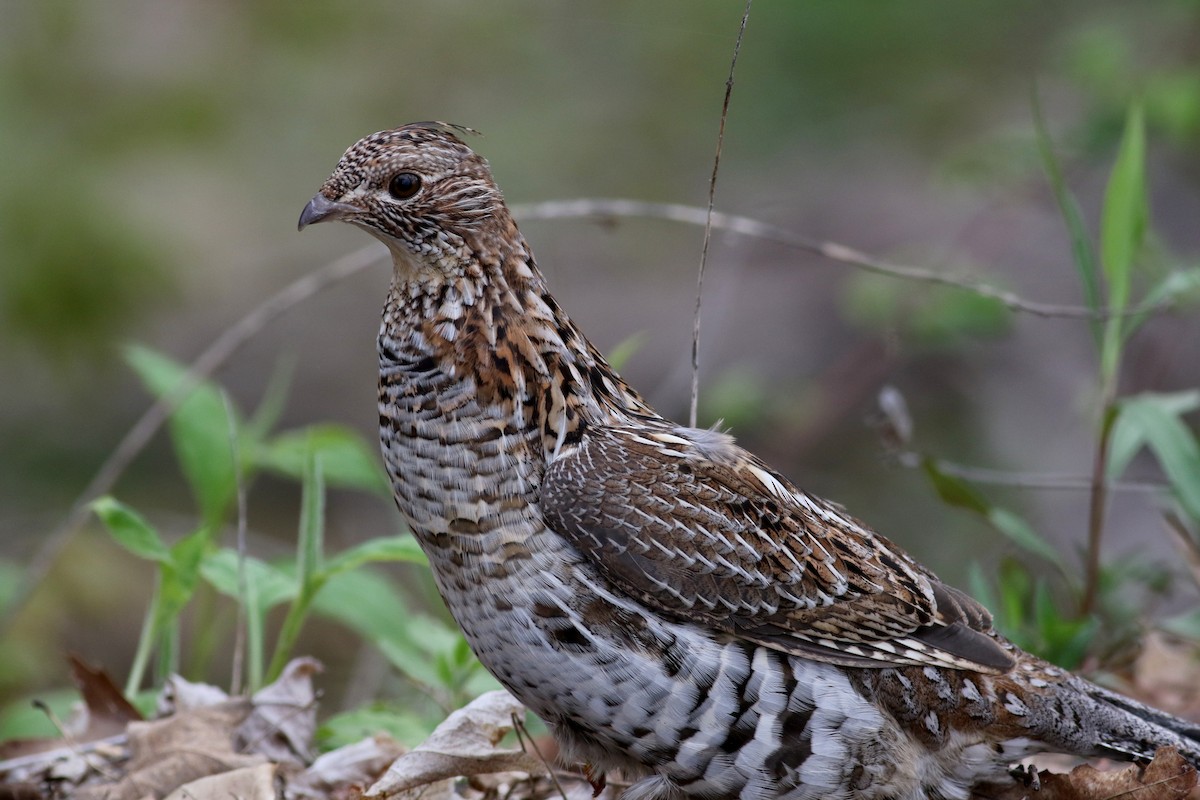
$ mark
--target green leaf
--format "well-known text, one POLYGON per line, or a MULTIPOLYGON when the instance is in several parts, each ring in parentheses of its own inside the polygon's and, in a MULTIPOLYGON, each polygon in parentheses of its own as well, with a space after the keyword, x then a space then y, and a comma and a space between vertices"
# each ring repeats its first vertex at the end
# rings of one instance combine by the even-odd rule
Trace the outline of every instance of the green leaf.
POLYGON ((320 456, 325 479, 331 486, 361 489, 386 497, 391 497, 391 485, 382 469, 377 447, 368 446, 357 432, 343 426, 324 424, 286 432, 274 437, 255 453, 255 461, 260 466, 297 479, 303 476, 308 453, 312 452, 320 456))
POLYGON ((1159 627, 1165 631, 1174 635, 1200 642, 1200 610, 1183 613, 1169 618, 1160 623, 1159 627))
POLYGON ((894 278, 875 274, 860 273, 847 283, 843 298, 846 316, 856 323, 873 330, 897 330, 927 346, 943 346, 956 343, 967 337, 983 337, 994 336, 1006 330, 1012 320, 1012 312, 999 300, 956 287, 899 286, 894 278))
POLYGON ((1022 518, 1016 514, 1004 508, 992 506, 985 515, 995 528, 1009 538, 1013 543, 1051 563, 1058 563, 1060 559, 1057 551, 1043 538, 1022 518))
POLYGON ((57 739, 62 736, 62 730, 56 723, 55 718, 61 720, 69 718, 73 708, 82 702, 78 689, 58 688, 38 691, 36 696, 14 697, 0 709, 0 742, 11 742, 15 740, 36 738, 57 739), (35 700, 51 709, 53 716, 48 715, 45 711, 34 704, 35 700))
POLYGON ((394 629, 405 626, 412 615, 409 608, 392 583, 373 570, 362 568, 351 573, 342 573, 330 576, 313 599, 313 609, 324 616, 339 621, 368 640, 374 642, 387 638, 394 629))
MULTIPOLYGON (((254 601, 250 606, 258 613, 263 613, 294 597, 299 589, 294 577, 254 557, 246 556, 244 564, 247 589, 254 593, 254 601)), ((238 554, 232 548, 224 548, 205 557, 201 565, 201 576, 219 592, 235 600, 239 599, 238 554)))
MULTIPOLYGON (((238 421, 229 419, 222 394, 215 385, 202 380, 172 412, 169 427, 174 448, 182 470, 196 499, 204 524, 217 528, 236 495, 236 473, 229 431, 238 429, 238 421)), ((170 397, 184 379, 188 369, 168 358, 145 347, 132 346, 126 349, 126 358, 150 391, 159 398, 170 397)))
POLYGON ((251 438, 257 441, 265 440, 268 434, 278 422, 286 406, 288 393, 296 359, 289 356, 277 363, 271 374, 263 395, 251 419, 245 424, 245 429, 251 438))
POLYGON ((364 568, 331 576, 314 598, 313 609, 324 616, 337 620, 374 644, 401 673, 427 687, 439 687, 451 692, 454 686, 446 686, 436 664, 439 654, 451 653, 462 636, 435 618, 412 612, 392 584, 373 571, 364 568))
POLYGON ((1107 187, 1102 217, 1101 234, 1102 263, 1108 286, 1109 311, 1122 312, 1128 304, 1131 274, 1135 257, 1143 242, 1149 217, 1145 178, 1145 128, 1141 105, 1135 104, 1130 108, 1118 153, 1107 187))
POLYGON ((301 511, 296 560, 296 573, 299 586, 298 594, 293 600, 284 619, 265 678, 269 682, 276 680, 281 674, 293 651, 309 612, 313 598, 325 582, 324 563, 325 486, 323 481, 321 458, 309 449, 302 485, 301 511))
POLYGON ((437 718, 424 718, 404 708, 377 703, 331 716, 316 731, 321 748, 327 750, 354 743, 381 733, 386 733, 396 740, 410 747, 414 747, 425 740, 441 720, 437 718))
POLYGON ((115 541, 124 548, 140 558, 165 563, 170 561, 171 553, 155 529, 151 526, 134 510, 109 496, 104 496, 92 502, 92 509, 102 521, 115 541))
POLYGON ((951 506, 963 508, 985 516, 989 514, 989 505, 985 498, 963 479, 944 472, 932 458, 922 458, 921 467, 929 479, 941 500, 951 506))
POLYGON ((169 560, 162 565, 161 602, 161 621, 165 622, 176 618, 190 599, 200 576, 200 568, 210 543, 210 530, 201 528, 176 542, 171 548, 169 560))
MULTIPOLYGON (((1175 270, 1168 274, 1148 292, 1142 303, 1149 306, 1170 306, 1180 300, 1196 302, 1200 300, 1200 267, 1192 267, 1187 269, 1175 270)), ((1151 311, 1143 311, 1132 317, 1128 323, 1126 333, 1130 333, 1140 327, 1150 315, 1151 311)))
POLYGON ((1110 477, 1119 476, 1142 445, 1152 450, 1171 486, 1172 492, 1190 518, 1200 520, 1200 443, 1193 432, 1180 417, 1200 407, 1200 390, 1170 394, 1147 393, 1123 400, 1120 404, 1112 439, 1110 477))
POLYGON ((628 336, 616 344, 607 355, 607 360, 614 370, 622 370, 631 357, 641 349, 645 342, 645 334, 639 332, 628 336))
POLYGON ((324 556, 325 490, 321 457, 310 449, 302 484, 301 512, 299 525, 297 555, 297 575, 303 596, 323 580, 324 556))
POLYGON ((410 533, 397 536, 376 538, 347 549, 329 560, 324 573, 329 576, 354 569, 364 564, 372 562, 400 562, 427 565, 428 561, 424 553, 410 533))
POLYGON ((243 595, 240 589, 237 551, 227 548, 206 556, 201 566, 201 573, 205 580, 220 592, 242 603, 245 612, 248 678, 250 687, 256 689, 262 687, 265 668, 265 634, 267 613, 276 606, 297 596, 300 590, 295 577, 248 555, 244 560, 245 590, 243 595))
MULTIPOLYGON (((1097 260, 1090 235, 1076 200, 1067 187, 1044 121, 1038 96, 1035 91, 1032 101, 1037 142, 1044 169, 1070 237, 1073 259, 1082 286, 1087 307, 1096 313, 1101 309, 1097 260)), ((1089 322, 1095 340, 1099 343, 1101 336, 1101 326, 1099 320, 1092 318, 1089 322)))
POLYGON ((982 516, 996 529, 1020 547, 1056 565, 1060 562, 1057 552, 1024 520, 1012 511, 992 504, 978 491, 963 479, 943 471, 933 458, 922 458, 921 467, 930 480, 942 501, 949 505, 966 509, 982 516))

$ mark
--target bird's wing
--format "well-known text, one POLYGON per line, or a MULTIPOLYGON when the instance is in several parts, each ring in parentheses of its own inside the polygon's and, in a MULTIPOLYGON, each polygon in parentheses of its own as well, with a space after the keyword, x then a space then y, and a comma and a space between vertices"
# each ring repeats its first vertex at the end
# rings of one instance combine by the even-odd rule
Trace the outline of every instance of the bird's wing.
POLYGON ((803 494, 721 432, 665 427, 657 428, 588 428, 581 440, 550 463, 541 488, 541 503, 548 525, 569 540, 607 581, 651 608, 670 617, 695 622, 771 648, 829 662, 853 666, 930 665, 1000 673, 1012 668, 1013 659, 992 634, 990 614, 970 597, 942 583, 891 542, 844 514, 837 506, 803 494))

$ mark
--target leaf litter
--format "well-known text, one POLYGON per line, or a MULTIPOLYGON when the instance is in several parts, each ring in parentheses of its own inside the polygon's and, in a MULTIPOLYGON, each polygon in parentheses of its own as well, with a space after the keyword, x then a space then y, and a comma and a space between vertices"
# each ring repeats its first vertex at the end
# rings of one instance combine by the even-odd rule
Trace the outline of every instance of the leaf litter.
MULTIPOLYGON (((542 753, 553 750, 553 744, 512 747, 505 742, 527 713, 507 691, 490 691, 447 717, 423 743, 410 751, 386 735, 374 735, 316 757, 314 743, 318 697, 312 681, 322 668, 313 658, 298 658, 289 663, 279 680, 247 698, 231 697, 220 688, 171 676, 158 697, 155 720, 143 720, 104 672, 73 658, 72 670, 86 703, 64 726, 62 739, 9 742, 0 753, 0 800, 55 798, 66 800, 194 800, 238 798, 244 800, 587 800, 594 796, 614 800, 623 785, 617 781, 597 790, 582 774, 558 770, 542 753)), ((1011 785, 974 796, 994 800, 1200 800, 1196 770, 1173 749, 1164 747, 1149 764, 1136 764, 1105 770, 1083 763, 1067 773, 1045 769, 1011 785)), ((1034 763, 1062 768, 1048 757, 1034 763)))

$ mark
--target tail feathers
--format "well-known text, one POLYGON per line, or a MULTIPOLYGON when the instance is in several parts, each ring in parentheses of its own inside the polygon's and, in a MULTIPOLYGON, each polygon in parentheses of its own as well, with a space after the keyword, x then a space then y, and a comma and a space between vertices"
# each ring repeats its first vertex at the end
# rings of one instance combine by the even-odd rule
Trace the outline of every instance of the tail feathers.
POLYGON ((1157 748, 1170 745, 1178 748, 1182 755, 1194 765, 1200 767, 1200 723, 1183 719, 1143 704, 1124 696, 1095 685, 1082 682, 1085 692, 1097 705, 1096 746, 1108 755, 1126 760, 1152 759, 1157 748))

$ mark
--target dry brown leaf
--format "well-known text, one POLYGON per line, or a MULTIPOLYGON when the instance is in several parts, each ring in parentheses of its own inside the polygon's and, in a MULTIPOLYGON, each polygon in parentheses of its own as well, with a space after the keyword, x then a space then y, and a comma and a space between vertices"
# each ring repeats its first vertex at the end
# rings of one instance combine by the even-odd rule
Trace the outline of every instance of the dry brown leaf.
POLYGON ((548 768, 540 759, 519 749, 497 749, 497 745, 512 728, 514 715, 521 719, 525 712, 524 707, 505 691, 494 691, 484 694, 463 708, 451 714, 421 745, 396 760, 381 779, 366 792, 366 797, 390 798, 419 796, 424 800, 439 800, 447 795, 456 777, 499 772, 516 771, 534 774, 545 774, 548 768), (407 794, 419 787, 420 791, 407 794))
POLYGON ((312 761, 311 749, 316 727, 316 697, 311 677, 324 669, 319 662, 311 658, 297 658, 288 663, 279 679, 252 696, 253 713, 237 728, 236 739, 242 751, 262 754, 274 762, 305 766, 312 761))
POLYGON ((209 798, 215 799, 258 800, 277 800, 278 794, 275 785, 276 764, 264 763, 257 765, 229 771, 201 778, 179 787, 170 793, 164 800, 205 800, 209 798))
POLYGON ((1040 789, 1036 790, 1016 783, 999 794, 986 793, 987 800, 1131 800, 1184 800, 1197 786, 1197 772, 1173 747, 1161 747, 1150 764, 1144 766, 1133 764, 1117 769, 1102 771, 1088 764, 1080 765, 1067 774, 1039 772, 1040 789))
POLYGON ((168 677, 158 698, 156 706, 157 716, 162 717, 191 709, 216 705, 229 700, 229 694, 218 687, 207 684, 189 681, 174 673, 168 677))
POLYGON ((1194 645, 1185 643, 1160 632, 1151 632, 1145 638, 1133 670, 1133 694, 1145 702, 1187 718, 1200 718, 1200 658, 1194 645))
POLYGON ((235 699, 221 705, 198 709, 155 721, 130 723, 127 729, 131 757, 121 779, 83 786, 76 794, 77 800, 136 800, 147 795, 161 798, 176 788, 205 776, 264 763, 265 759, 259 755, 245 755, 234 751, 231 732, 250 712, 249 702, 235 699))
POLYGON ((367 738, 324 754, 317 758, 310 767, 288 782, 288 796, 297 800, 307 799, 322 800, 330 796, 334 791, 357 787, 358 791, 378 780, 391 763, 405 752, 404 746, 387 736, 376 736, 367 738))
POLYGON ((76 655, 68 655, 73 680, 81 692, 87 711, 87 726, 84 735, 76 737, 77 741, 88 741, 103 738, 123 731, 129 722, 142 720, 143 716, 127 699, 104 670, 87 664, 76 655))

